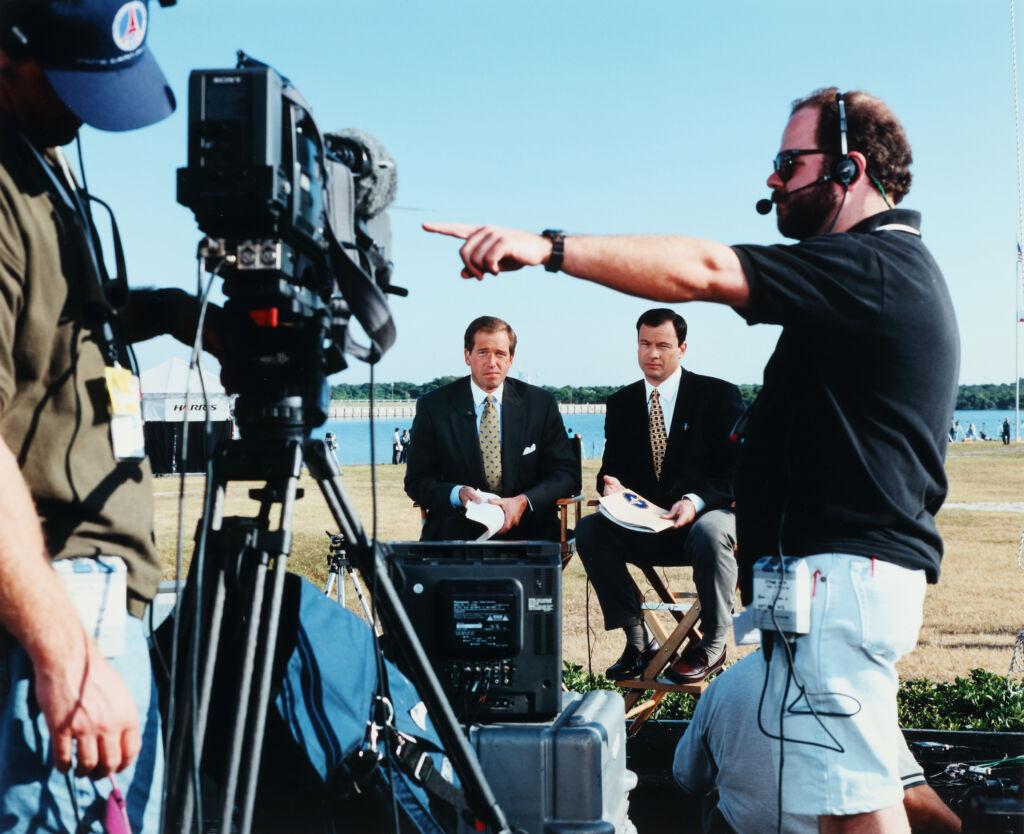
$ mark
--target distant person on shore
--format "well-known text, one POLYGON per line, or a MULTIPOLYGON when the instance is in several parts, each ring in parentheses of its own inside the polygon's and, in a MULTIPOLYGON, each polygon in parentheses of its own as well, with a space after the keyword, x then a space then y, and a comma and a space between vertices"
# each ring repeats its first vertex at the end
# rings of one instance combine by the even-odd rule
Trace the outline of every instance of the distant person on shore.
POLYGON ((400 463, 403 446, 399 428, 395 426, 393 437, 393 447, 392 464, 396 464, 400 463))
POLYGON ((966 434, 965 440, 970 441, 974 441, 979 439, 977 430, 975 425, 973 422, 969 424, 966 434))
POLYGON ((434 541, 477 539, 483 528, 465 517, 465 506, 483 500, 479 490, 500 496, 488 501, 501 507, 506 518, 496 538, 558 540, 561 532, 555 501, 580 491, 580 472, 554 397, 540 388, 507 377, 516 349, 516 335, 508 323, 496 317, 482 316, 470 323, 464 335, 464 358, 471 375, 433 391, 418 400, 412 430, 415 441, 410 451, 404 485, 408 496, 427 511, 421 538, 434 541))
POLYGON ((1002 427, 1001 433, 1003 445, 1010 445, 1010 439, 1011 429, 1009 419, 1005 417, 1002 427))
POLYGON ((409 430, 403 430, 400 441, 401 447, 399 462, 403 464, 407 462, 408 452, 411 441, 409 430))

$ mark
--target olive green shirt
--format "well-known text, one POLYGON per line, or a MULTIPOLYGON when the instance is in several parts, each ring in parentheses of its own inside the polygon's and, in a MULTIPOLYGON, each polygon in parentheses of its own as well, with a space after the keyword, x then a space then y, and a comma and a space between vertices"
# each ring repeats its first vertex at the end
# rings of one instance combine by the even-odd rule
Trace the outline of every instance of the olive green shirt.
POLYGON ((109 409, 104 374, 107 361, 102 334, 102 319, 86 302, 92 275, 82 237, 71 210, 46 192, 53 187, 40 165, 19 137, 0 126, 0 433, 17 458, 36 505, 52 559, 104 555, 120 556, 128 566, 129 611, 140 617, 146 602, 154 596, 162 572, 153 539, 153 505, 149 460, 115 460, 111 446, 109 409))

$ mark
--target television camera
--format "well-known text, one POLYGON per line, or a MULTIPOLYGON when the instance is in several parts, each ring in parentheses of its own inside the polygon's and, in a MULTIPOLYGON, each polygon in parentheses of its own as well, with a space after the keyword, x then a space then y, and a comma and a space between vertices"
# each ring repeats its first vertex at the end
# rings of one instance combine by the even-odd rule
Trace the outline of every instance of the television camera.
POLYGON ((240 394, 235 415, 243 434, 252 426, 299 436, 327 420, 328 376, 346 367, 345 353, 375 363, 394 342, 395 330, 384 293, 407 294, 405 290, 391 285, 390 224, 385 210, 394 197, 398 179, 394 162, 381 145, 358 129, 321 134, 305 101, 288 80, 266 65, 240 52, 235 70, 193 70, 189 80, 188 166, 178 169, 178 201, 192 210, 206 238, 199 246, 207 270, 224 277, 225 315, 229 341, 223 356, 225 382, 240 394), (361 324, 370 344, 362 346, 350 337, 349 323, 352 316, 361 324))

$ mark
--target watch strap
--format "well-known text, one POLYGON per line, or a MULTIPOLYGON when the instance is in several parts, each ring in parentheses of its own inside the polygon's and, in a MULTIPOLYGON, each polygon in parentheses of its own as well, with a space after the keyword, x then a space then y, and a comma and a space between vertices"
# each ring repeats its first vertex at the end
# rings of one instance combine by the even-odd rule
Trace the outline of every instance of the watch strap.
POLYGON ((564 242, 566 234, 563 230, 547 229, 540 234, 552 241, 552 252, 545 266, 545 270, 549 272, 557 272, 561 269, 564 258, 564 242))

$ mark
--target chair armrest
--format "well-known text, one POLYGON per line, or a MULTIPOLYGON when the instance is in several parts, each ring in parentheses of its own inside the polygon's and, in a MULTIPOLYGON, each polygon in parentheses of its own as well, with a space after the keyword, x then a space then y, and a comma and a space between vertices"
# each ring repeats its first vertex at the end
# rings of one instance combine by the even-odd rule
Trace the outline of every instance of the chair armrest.
POLYGON ((578 523, 581 515, 581 508, 584 498, 584 494, 578 494, 564 498, 561 498, 556 501, 556 506, 559 514, 561 527, 561 539, 563 543, 567 541, 568 520, 570 507, 574 508, 574 523, 578 523))

